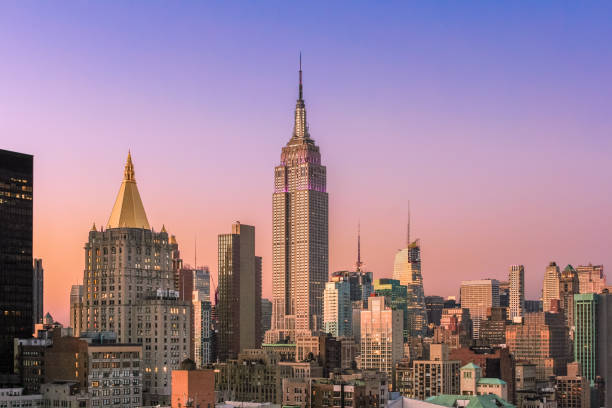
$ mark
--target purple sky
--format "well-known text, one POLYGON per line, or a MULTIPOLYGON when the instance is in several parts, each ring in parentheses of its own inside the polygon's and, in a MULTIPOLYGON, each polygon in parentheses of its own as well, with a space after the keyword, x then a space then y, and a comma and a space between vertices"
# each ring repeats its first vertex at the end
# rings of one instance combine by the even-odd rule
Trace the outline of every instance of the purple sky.
POLYGON ((357 222, 361 219, 363 259, 378 278, 391 276, 394 252, 404 244, 407 200, 411 200, 413 236, 422 238, 425 294, 456 295, 462 279, 489 277, 506 279, 510 263, 525 264, 528 299, 538 299, 545 267, 551 259, 560 264, 612 263, 612 161, 612 92, 611 6, 606 3, 518 2, 424 3, 410 8, 403 2, 368 3, 364 2, 301 3, 273 2, 165 2, 159 1, 46 3, 13 1, 0 4, 0 148, 35 154, 35 256, 43 258, 46 271, 46 307, 58 320, 67 321, 69 285, 82 281, 84 243, 92 223, 106 224, 118 189, 128 148, 132 151, 139 188, 152 226, 176 234, 186 263, 193 263, 196 235, 199 263, 208 264, 216 274, 216 236, 229 231, 233 220, 256 225, 258 254, 264 257, 264 296, 271 296, 271 200, 274 166, 279 163, 280 150, 290 137, 297 89, 298 52, 303 51, 305 96, 311 133, 319 146, 327 169, 330 200, 330 270, 352 267, 355 260, 357 222))

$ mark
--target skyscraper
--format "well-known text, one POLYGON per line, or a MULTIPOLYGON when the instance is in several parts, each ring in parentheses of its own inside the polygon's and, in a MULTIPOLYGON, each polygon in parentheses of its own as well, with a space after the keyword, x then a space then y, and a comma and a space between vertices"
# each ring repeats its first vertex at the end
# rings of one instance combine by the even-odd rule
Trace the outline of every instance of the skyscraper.
POLYGON ((196 367, 200 368, 210 363, 214 362, 213 357, 212 336, 212 306, 210 301, 203 291, 198 290, 194 290, 192 295, 193 321, 193 332, 192 336, 193 348, 193 359, 196 364, 196 367))
POLYGON ((73 337, 80 337, 80 331, 82 319, 82 312, 83 306, 82 299, 84 292, 84 285, 72 285, 70 295, 70 327, 73 328, 73 337))
POLYGON ((510 321, 516 317, 522 317, 525 311, 524 280, 524 265, 511 265, 510 268, 509 278, 510 288, 510 299, 509 303, 510 313, 510 321))
POLYGON ((179 300, 177 276, 180 263, 177 240, 162 227, 160 232, 154 231, 149 224, 136 183, 134 167, 129 153, 122 182, 106 228, 97 229, 95 223, 89 232, 85 248, 85 267, 84 271, 81 322, 80 326, 74 328, 77 333, 108 331, 116 333, 118 343, 137 343, 143 346, 143 395, 145 406, 169 403, 170 397, 171 371, 179 366, 180 362, 190 355, 191 330, 190 325, 191 302, 179 300))
POLYGON ((33 156, 4 150, 0 150, 0 285, 1 289, 0 294, 0 373, 13 373, 13 350, 14 338, 26 338, 31 336, 33 331, 32 294, 32 242, 33 204, 33 156))
POLYGON ((299 76, 299 93, 296 105, 293 135, 282 151, 280 165, 276 166, 273 199, 273 310, 272 327, 268 341, 274 341, 286 336, 293 337, 296 331, 306 332, 320 329, 322 325, 324 287, 328 277, 328 195, 326 191, 326 168, 321 163, 319 148, 311 138, 306 118, 306 110, 303 95, 301 62, 299 76))
POLYGON ((405 327, 405 331, 412 336, 416 336, 425 334, 427 327, 427 315, 423 285, 423 280, 421 271, 420 240, 411 241, 410 236, 410 214, 408 213, 407 246, 396 254, 394 264, 393 279, 397 280, 407 288, 407 320, 408 327, 405 327))
POLYGON ((576 270, 578 274, 579 284, 579 293, 601 293, 606 286, 606 277, 603 270, 603 265, 595 265, 589 264, 587 265, 582 265, 577 267, 576 270))
POLYGON ((384 372, 390 378, 396 363, 403 357, 403 319, 401 310, 393 310, 385 305, 385 297, 373 296, 368 299, 368 306, 367 310, 362 310, 360 315, 361 325, 360 341, 361 346, 360 351, 361 369, 373 369, 384 372))
POLYGON ((34 259, 33 270, 33 277, 32 281, 33 291, 33 309, 32 307, 33 315, 33 324, 42 323, 43 318, 44 296, 44 271, 42 263, 42 259, 34 259))
POLYGON ((385 299, 385 305, 389 307, 393 310, 399 310, 402 312, 403 330, 404 339, 407 339, 410 334, 409 330, 411 322, 407 304, 407 287, 400 284, 399 280, 384 278, 374 280, 374 292, 376 295, 385 299))
MULTIPOLYGON (((212 305, 210 301, 210 275, 208 267, 200 267, 192 270, 191 274, 193 291, 191 295, 192 309, 192 319, 191 323, 192 331, 192 346, 191 355, 198 368, 207 364, 213 362, 212 343, 212 305)), ((187 283, 179 284, 179 289, 183 285, 183 290, 187 289, 187 283)))
POLYGON ((597 343, 598 347, 597 352, 597 375, 606 380, 604 384, 605 389, 604 392, 605 404, 602 400, 600 405, 608 407, 612 405, 612 370, 612 296, 606 288, 603 293, 598 295, 597 324, 597 343))
POLYGON ((543 310, 545 312, 550 312, 554 307, 554 301, 560 299, 559 289, 560 287, 560 272, 559 268, 555 262, 550 262, 548 267, 546 269, 543 284, 542 294, 543 310))
POLYGON ((572 328, 574 325, 574 295, 579 293, 579 283, 577 274, 575 270, 571 265, 567 265, 561 274, 560 283, 560 289, 559 293, 560 297, 560 307, 563 311, 568 329, 572 332, 572 328))
POLYGON ((524 360, 536 364, 536 376, 538 380, 547 380, 554 375, 563 375, 570 357, 567 343, 568 333, 561 313, 536 312, 524 314, 522 323, 506 326, 506 344, 516 361, 524 360))
POLYGON ((580 363, 581 367, 582 375, 592 382, 594 381, 597 373, 598 329, 597 313, 598 305, 598 298, 597 294, 590 293, 574 295, 574 313, 575 323, 574 346, 574 360, 580 363))
POLYGON ((461 307, 469 310, 473 326, 472 333, 474 339, 478 339, 481 320, 485 319, 489 308, 499 306, 499 281, 492 279, 484 279, 480 280, 462 281, 460 291, 460 299, 461 307))
POLYGON ((218 239, 218 264, 219 298, 216 307, 218 322, 217 353, 219 360, 235 359, 242 350, 260 347, 261 333, 261 258, 255 256, 255 227, 235 222, 232 226, 232 234, 219 234, 218 239))
POLYGON ((324 331, 335 337, 349 337, 352 333, 352 310, 350 298, 350 283, 346 280, 329 281, 325 286, 324 295, 324 331))

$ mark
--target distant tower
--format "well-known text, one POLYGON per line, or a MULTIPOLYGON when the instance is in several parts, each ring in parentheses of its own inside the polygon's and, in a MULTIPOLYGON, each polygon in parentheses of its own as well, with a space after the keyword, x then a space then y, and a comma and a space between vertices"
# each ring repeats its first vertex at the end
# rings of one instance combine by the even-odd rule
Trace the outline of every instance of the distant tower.
POLYGON ((82 299, 84 292, 84 285, 72 285, 70 295, 70 326, 73 330, 74 337, 80 337, 81 333, 81 326, 83 306, 82 299))
POLYGON ((574 314, 575 320, 574 351, 574 360, 580 363, 583 376, 593 383, 597 373, 597 358, 598 346, 597 341, 600 337, 598 331, 598 322, 597 315, 599 298, 597 294, 590 293, 588 294, 578 294, 574 295, 574 314))
POLYGON ((44 291, 44 271, 42 263, 42 259, 34 259, 33 272, 33 283, 32 281, 33 289, 33 323, 35 324, 42 323, 43 317, 44 291))
POLYGON ((561 277, 559 268, 555 262, 550 262, 546 270, 543 283, 542 295, 543 311, 546 312, 550 312, 553 308, 555 301, 560 299, 560 295, 559 291, 560 285, 560 277, 561 277))
POLYGON ((460 299, 461 307, 469 310, 473 325, 472 332, 474 339, 479 339, 480 333, 480 325, 482 320, 486 319, 487 311, 490 307, 499 307, 499 281, 492 279, 483 279, 479 280, 462 281, 460 291, 460 299))
POLYGON ((560 283, 560 306, 564 313, 567 327, 573 335, 572 327, 574 326, 574 295, 579 293, 579 282, 577 272, 571 265, 567 265, 561 274, 560 283))
POLYGON ((275 179, 273 199, 273 305, 272 329, 266 338, 270 341, 276 341, 287 336, 292 337, 297 332, 305 333, 320 330, 322 326, 323 308, 323 291, 328 278, 328 195, 326 191, 326 168, 321 163, 319 148, 311 138, 306 119, 306 110, 303 95, 301 62, 300 61, 299 80, 299 93, 296 105, 293 135, 282 151, 280 165, 275 168, 275 179))
POLYGON ((350 295, 350 282, 346 279, 339 279, 339 280, 327 282, 324 293, 324 331, 335 337, 350 337, 352 333, 352 311, 350 295))
POLYGON ((408 323, 409 327, 405 330, 412 336, 416 336, 425 334, 427 323, 427 317, 423 284, 422 272, 421 271, 420 240, 410 241, 410 209, 408 209, 407 238, 407 242, 406 247, 398 252, 395 257, 393 279, 398 280, 400 284, 407 287, 408 297, 407 305, 408 311, 408 323))
POLYGON ((510 312, 510 318, 511 320, 517 317, 522 317, 525 311, 525 298, 524 291, 525 287, 524 280, 524 265, 511 265, 510 268, 509 278, 510 290, 510 300, 509 304, 510 312))

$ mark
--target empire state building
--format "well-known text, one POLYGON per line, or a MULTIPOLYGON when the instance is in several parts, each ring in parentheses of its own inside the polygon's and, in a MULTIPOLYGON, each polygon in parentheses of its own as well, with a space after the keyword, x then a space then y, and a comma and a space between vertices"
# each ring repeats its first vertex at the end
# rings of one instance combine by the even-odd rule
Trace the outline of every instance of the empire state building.
POLYGON ((276 166, 274 174, 275 180, 273 198, 273 310, 272 329, 266 334, 266 341, 275 341, 288 337, 292 338, 298 333, 307 333, 319 330, 322 324, 324 286, 328 278, 328 195, 326 191, 326 168, 321 163, 319 148, 310 136, 306 118, 306 110, 303 95, 301 62, 300 61, 299 80, 299 95, 295 110, 295 121, 292 137, 282 150, 280 164, 276 166))

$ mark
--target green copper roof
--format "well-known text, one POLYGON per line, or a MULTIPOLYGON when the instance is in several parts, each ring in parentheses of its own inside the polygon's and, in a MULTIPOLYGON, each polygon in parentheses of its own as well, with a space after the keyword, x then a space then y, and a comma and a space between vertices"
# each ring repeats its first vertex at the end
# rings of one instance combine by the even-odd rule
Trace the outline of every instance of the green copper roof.
POLYGON ((508 384, 504 381, 500 379, 494 378, 479 378, 478 384, 500 385, 505 385, 508 384))
POLYGON ((516 407, 495 395, 491 394, 486 395, 471 396, 465 395, 441 395, 430 397, 424 401, 442 406, 451 407, 456 407, 457 401, 470 401, 465 405, 459 405, 465 408, 514 408, 516 407))
POLYGON ((481 368, 477 365, 471 362, 461 367, 461 370, 466 369, 477 369, 481 368))

